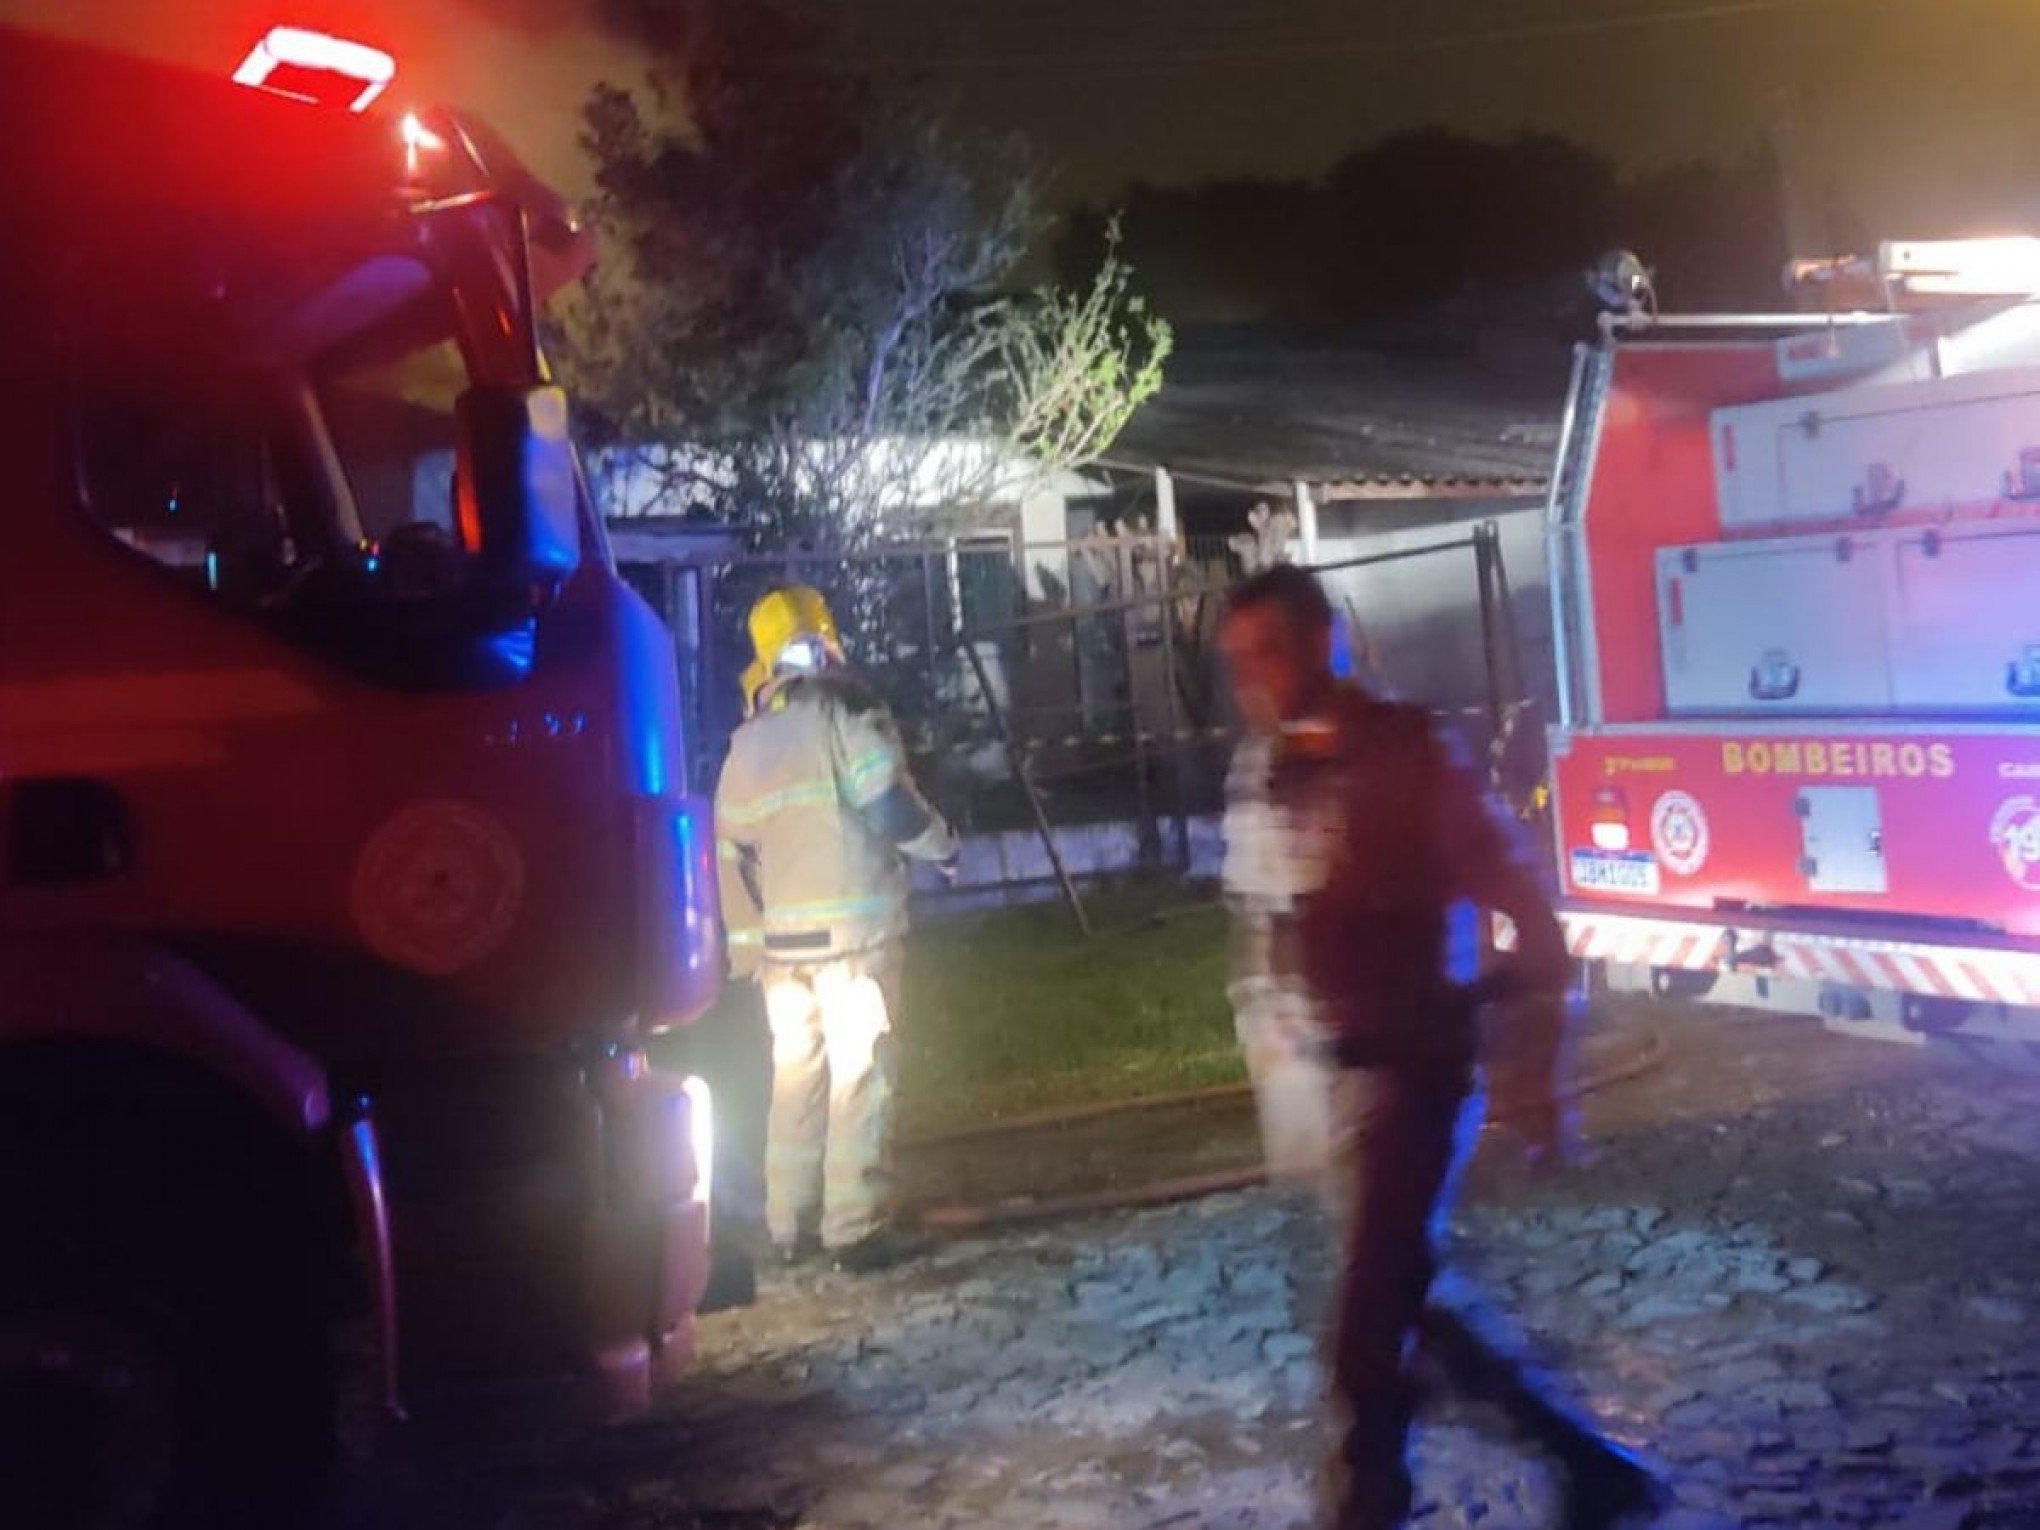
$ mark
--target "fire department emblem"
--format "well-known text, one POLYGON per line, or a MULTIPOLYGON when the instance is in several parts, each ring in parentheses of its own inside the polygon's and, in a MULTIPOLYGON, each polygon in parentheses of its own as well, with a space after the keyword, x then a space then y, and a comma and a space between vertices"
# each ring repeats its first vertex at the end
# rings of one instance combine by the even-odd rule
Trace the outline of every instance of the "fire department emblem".
POLYGON ((1992 822, 1991 840, 2008 875, 2020 886, 2031 891, 2040 891, 2040 800, 2024 795, 2009 799, 2002 804, 1992 822))
POLYGON ((366 845, 352 881, 352 913, 370 948, 396 965, 434 976, 450 976, 491 953, 510 931, 522 902, 526 880, 522 858, 508 830, 490 814, 465 803, 444 800, 418 803, 397 813, 377 830, 366 845))
POLYGON ((1710 850, 1710 833, 1707 818, 1699 802, 1688 793, 1676 791, 1663 794, 1656 800, 1651 817, 1651 833, 1654 850, 1665 868, 1676 875, 1693 876, 1704 866, 1710 850))

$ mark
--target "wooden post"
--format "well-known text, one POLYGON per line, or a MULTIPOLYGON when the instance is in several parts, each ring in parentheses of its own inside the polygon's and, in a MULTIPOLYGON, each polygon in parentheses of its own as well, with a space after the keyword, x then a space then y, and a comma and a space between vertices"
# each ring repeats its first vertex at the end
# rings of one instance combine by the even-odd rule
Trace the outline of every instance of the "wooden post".
POLYGON ((1179 525, 1173 477, 1165 467, 1157 466, 1154 470, 1154 477, 1157 513, 1157 532, 1171 546, 1179 539, 1179 525))

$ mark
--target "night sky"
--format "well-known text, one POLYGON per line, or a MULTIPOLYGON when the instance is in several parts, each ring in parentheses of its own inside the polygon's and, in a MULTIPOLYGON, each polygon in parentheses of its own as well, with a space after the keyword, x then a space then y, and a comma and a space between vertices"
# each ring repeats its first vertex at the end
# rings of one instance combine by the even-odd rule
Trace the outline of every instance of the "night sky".
MULTIPOLYGON (((1869 229, 1891 235, 2040 227, 2040 7, 2029 0, 1028 0, 838 0, 848 56, 887 71, 929 77, 972 120, 1024 132, 1037 143, 1063 198, 1106 197, 1132 177, 1177 181, 1215 175, 1316 173, 1350 147, 1402 127, 1436 122, 1491 136, 1535 128, 1568 134, 1635 168, 1738 151, 1785 126, 1808 185, 1829 185, 1869 229)), ((0 18, 101 38, 226 71, 271 20, 306 20, 384 42, 400 55, 399 98, 468 103, 490 118, 541 170, 579 189, 586 181, 573 140, 578 104, 591 80, 630 74, 633 50, 600 29, 601 0, 0 0, 0 18)))

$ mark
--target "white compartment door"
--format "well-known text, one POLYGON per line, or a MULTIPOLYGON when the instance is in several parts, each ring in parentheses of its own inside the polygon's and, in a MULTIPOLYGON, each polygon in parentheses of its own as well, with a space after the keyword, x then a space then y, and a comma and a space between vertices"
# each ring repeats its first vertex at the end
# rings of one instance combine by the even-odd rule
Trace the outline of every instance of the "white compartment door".
POLYGON ((2006 527, 1949 534, 1915 532, 1902 535, 1894 544, 1891 650, 1895 701, 1902 709, 1928 711, 2009 711, 2040 713, 2040 525, 2006 527))
POLYGON ((1851 390, 1719 410, 1712 421, 1722 522, 1730 530, 1869 519, 1897 509, 1982 509, 2007 496, 2040 498, 2040 375, 2024 370, 1851 390))
POLYGON ((1668 707, 1673 714, 1754 715, 1886 710, 1894 705, 1883 612, 1888 584, 1888 545, 1860 536, 1663 549, 1657 556, 1658 605, 1668 707))
POLYGON ((1805 787, 1797 796, 1795 807, 1801 821, 1803 851, 1800 868, 1810 891, 1841 894, 1883 894, 1889 891, 1888 869, 1885 861, 1880 797, 1876 787, 1805 787))

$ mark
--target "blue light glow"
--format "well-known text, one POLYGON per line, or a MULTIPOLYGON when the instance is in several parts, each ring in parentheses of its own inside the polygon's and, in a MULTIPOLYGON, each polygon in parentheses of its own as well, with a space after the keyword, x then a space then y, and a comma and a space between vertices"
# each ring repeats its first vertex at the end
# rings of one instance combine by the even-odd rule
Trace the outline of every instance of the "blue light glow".
POLYGON ((1334 675, 1343 680, 1350 679, 1354 677, 1354 666, 1351 634, 1348 622, 1343 615, 1336 615, 1333 620, 1331 659, 1334 675))
POLYGON ((643 624, 629 620, 618 625, 620 658, 625 670, 623 695, 639 699, 639 704, 624 711, 619 723, 633 735, 624 741, 636 758, 639 789, 650 796, 663 796, 676 788, 668 764, 671 751, 661 710, 656 701, 672 683, 670 673, 672 649, 647 642, 643 624))
POLYGON ((490 639, 487 644, 488 650, 519 678, 528 676, 533 669, 536 653, 536 624, 528 621, 490 639))
POLYGON ((1483 915, 1472 901, 1461 899, 1450 905, 1446 915, 1446 965, 1448 979, 1458 984, 1471 984, 1480 974, 1483 957, 1483 915))
POLYGON ((380 1192, 383 1177, 379 1154, 379 1144, 372 1120, 365 1115, 351 1127, 351 1134, 357 1155, 366 1181, 380 1192))

